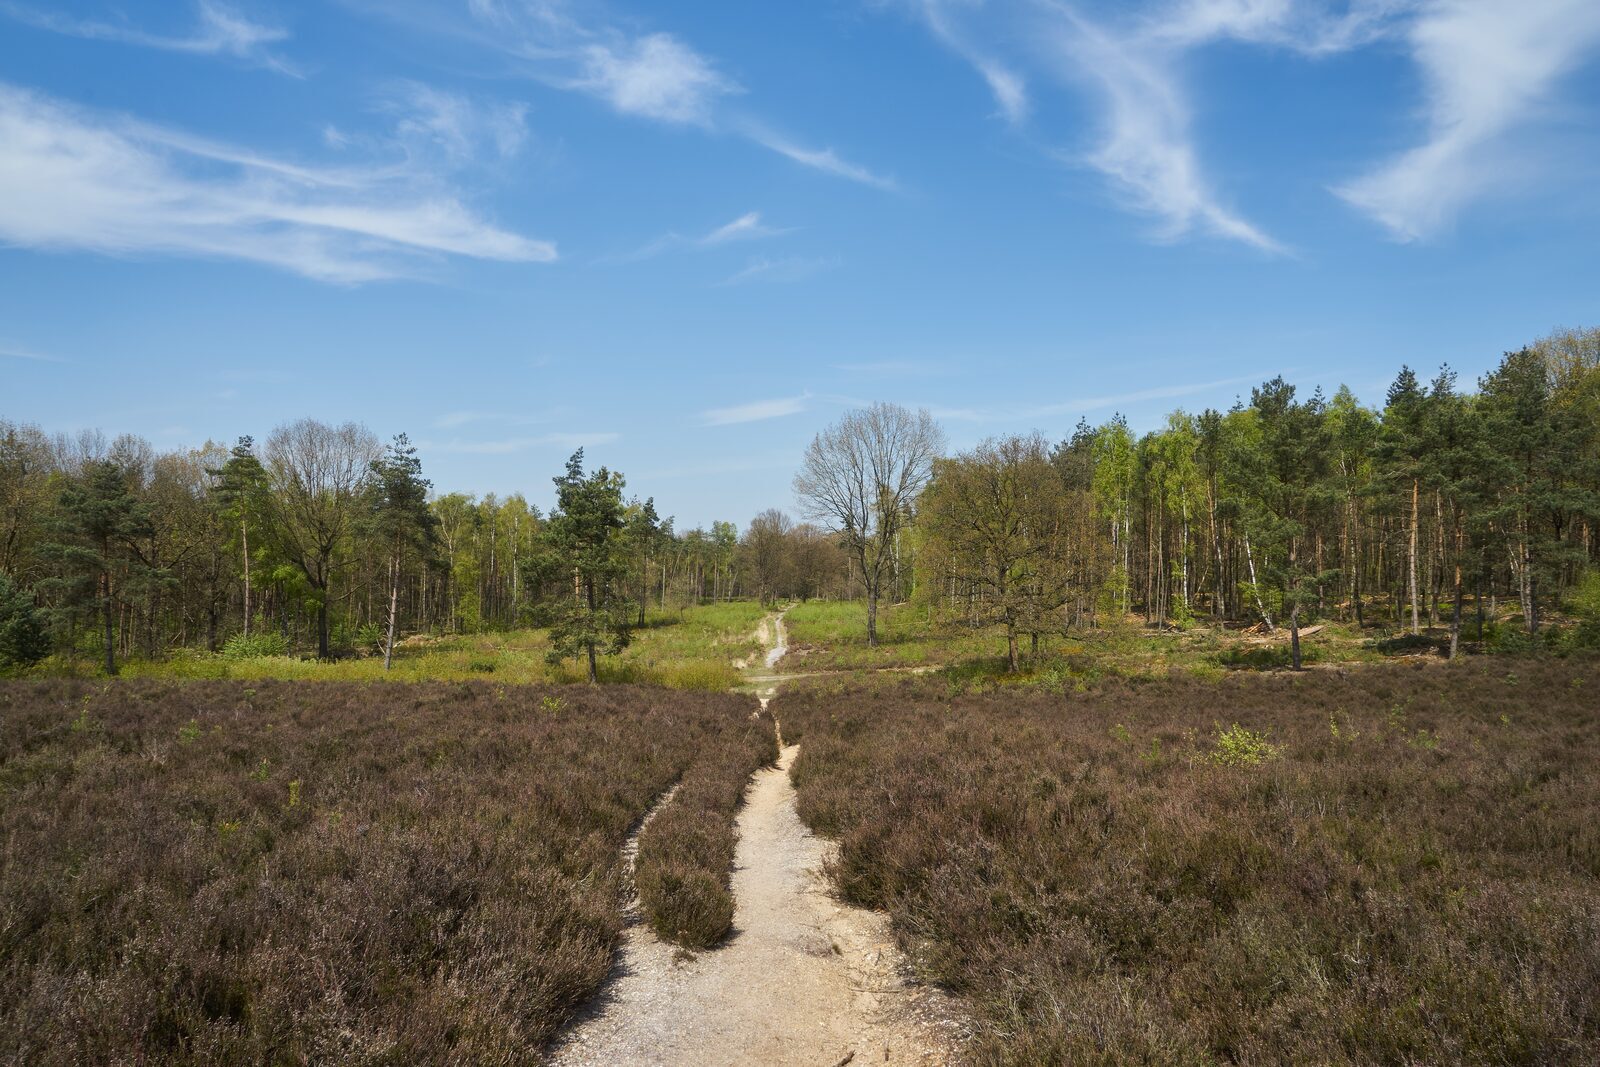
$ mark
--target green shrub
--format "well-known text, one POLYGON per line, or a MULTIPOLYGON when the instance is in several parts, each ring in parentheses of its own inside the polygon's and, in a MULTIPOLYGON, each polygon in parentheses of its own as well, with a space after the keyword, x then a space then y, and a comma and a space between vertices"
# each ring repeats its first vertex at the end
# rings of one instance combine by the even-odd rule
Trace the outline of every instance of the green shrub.
POLYGON ((1531 634, 1521 625, 1496 625, 1486 628, 1486 646, 1492 652, 1500 654, 1523 655, 1535 653, 1544 650, 1544 644, 1537 635, 1531 634))
POLYGON ((1568 596, 1568 607, 1570 611, 1584 621, 1600 624, 1600 568, 1587 569, 1568 596))
POLYGON ((386 636, 384 628, 376 623, 370 622, 358 627, 355 636, 355 645, 361 651, 368 654, 378 654, 382 652, 386 636))
POLYGON ((282 634, 271 631, 258 631, 249 635, 237 634, 227 639, 220 654, 226 659, 237 660, 265 657, 284 656, 289 653, 289 642, 282 634))
POLYGON ((1236 723, 1225 729, 1218 723, 1216 727, 1216 741, 1212 751, 1205 756, 1209 762, 1221 766, 1237 767, 1257 765, 1276 756, 1278 752, 1277 747, 1269 743, 1264 732, 1252 731, 1236 723))
POLYGON ((0 672, 7 672, 31 666, 45 658, 50 652, 49 638, 42 620, 30 596, 13 585, 9 578, 0 573, 0 672))
MULTIPOLYGON (((1228 648, 1217 653, 1215 657, 1217 665, 1225 668, 1262 670, 1281 669, 1292 665, 1292 648, 1287 643, 1279 645, 1228 648)), ((1301 643, 1301 663, 1308 664, 1319 662, 1321 657, 1315 646, 1301 643)))

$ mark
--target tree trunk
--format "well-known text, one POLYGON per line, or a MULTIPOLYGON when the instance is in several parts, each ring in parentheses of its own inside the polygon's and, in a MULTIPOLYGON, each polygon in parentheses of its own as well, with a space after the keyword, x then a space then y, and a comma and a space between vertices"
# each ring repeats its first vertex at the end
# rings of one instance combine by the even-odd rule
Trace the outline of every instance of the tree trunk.
POLYGON ((330 659, 329 623, 328 600, 329 590, 325 584, 320 590, 321 594, 318 602, 317 617, 318 639, 318 658, 322 660, 330 659))
POLYGON ((390 593, 384 656, 384 668, 387 672, 391 667, 396 628, 400 567, 398 559, 392 557, 390 561, 390 593))
POLYGON ((1302 662, 1300 638, 1300 631, 1298 623, 1299 606, 1297 601, 1290 614, 1291 649, 1292 663, 1293 670, 1298 671, 1302 669, 1302 662))
POLYGON ((878 637, 876 624, 878 600, 878 591, 874 588, 869 587, 867 591, 868 608, 867 613, 867 631, 869 648, 878 648, 878 637))
POLYGON ((1454 660, 1458 654, 1460 629, 1461 625, 1463 592, 1461 567, 1458 561, 1455 571, 1454 602, 1450 634, 1449 659, 1454 660))
POLYGON ((1408 581, 1411 616, 1411 631, 1414 636, 1420 633, 1417 575, 1417 562, 1420 482, 1414 478, 1413 486, 1408 554, 1408 581))
POLYGON ((106 572, 102 576, 103 589, 102 608, 105 661, 105 670, 108 675, 116 675, 114 628, 112 595, 110 573, 106 572))
POLYGON ((1252 588, 1259 611, 1267 627, 1269 632, 1275 632, 1275 626, 1261 599, 1254 560, 1248 533, 1245 533, 1243 537, 1252 588))
POLYGON ((241 521, 241 535, 244 576, 244 621, 243 632, 245 637, 249 638, 252 609, 250 561, 247 523, 241 521))
MULTIPOLYGON (((597 683, 597 654, 594 640, 592 636, 587 640, 587 656, 588 678, 589 684, 593 685, 597 683)), ((594 616, 596 604, 594 584, 591 580, 584 583, 589 616, 590 634, 593 635, 594 616)))
POLYGON ((1007 628, 1008 658, 1008 673, 1018 673, 1020 669, 1017 634, 1015 626, 1008 623, 1007 628))

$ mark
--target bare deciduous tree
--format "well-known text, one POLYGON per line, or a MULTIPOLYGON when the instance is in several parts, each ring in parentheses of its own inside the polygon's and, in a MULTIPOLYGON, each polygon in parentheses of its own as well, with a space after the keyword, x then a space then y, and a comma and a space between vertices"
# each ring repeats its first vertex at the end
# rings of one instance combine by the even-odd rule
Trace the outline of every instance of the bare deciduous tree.
POLYGON ((858 567, 868 605, 867 632, 870 647, 878 644, 876 621, 878 603, 886 578, 891 574, 899 535, 909 522, 915 500, 929 480, 934 459, 941 453, 945 441, 941 430, 925 409, 914 412, 896 404, 880 403, 848 413, 811 442, 793 486, 807 516, 828 523, 858 567))
POLYGON ((329 654, 328 597, 339 550, 354 527, 372 463, 382 455, 377 436, 360 424, 346 423, 336 428, 312 419, 303 419, 274 429, 266 444, 265 457, 274 492, 274 530, 284 556, 303 574, 317 601, 318 656, 326 659, 329 654))

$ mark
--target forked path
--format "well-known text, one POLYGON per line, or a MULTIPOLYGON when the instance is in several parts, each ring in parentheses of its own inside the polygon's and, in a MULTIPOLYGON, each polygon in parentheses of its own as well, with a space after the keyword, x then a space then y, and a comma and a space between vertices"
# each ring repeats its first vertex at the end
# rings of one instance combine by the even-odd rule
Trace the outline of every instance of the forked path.
MULTIPOLYGON (((787 775, 799 746, 783 746, 778 767, 756 773, 737 821, 739 836, 732 885, 736 902, 733 933, 720 948, 685 958, 636 921, 625 934, 618 971, 590 1010, 551 1052, 557 1065, 671 1064, 724 1065, 944 1064, 951 1061, 956 1017, 938 992, 907 982, 885 916, 840 904, 830 896, 821 871, 829 845, 811 834, 796 814, 796 795, 787 775)), ((770 668, 784 644, 781 619, 774 619, 770 668)))

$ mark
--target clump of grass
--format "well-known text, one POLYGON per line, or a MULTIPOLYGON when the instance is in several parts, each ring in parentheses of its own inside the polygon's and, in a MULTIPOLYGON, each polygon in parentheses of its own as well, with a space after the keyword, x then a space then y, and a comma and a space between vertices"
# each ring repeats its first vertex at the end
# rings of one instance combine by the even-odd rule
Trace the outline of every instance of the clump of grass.
MULTIPOLYGON (((706 756, 746 750, 752 704, 747 698, 621 687, 550 690, 481 682, 394 685, 56 680, 0 683, 0 1015, 0 1063, 534 1063, 541 1045, 605 979, 621 928, 622 843, 653 800, 706 756), (71 729, 81 715, 93 729, 71 729)), ((725 879, 727 865, 717 856, 705 878, 725 879)))
POLYGON ((1307 675, 1237 672, 1216 683, 1187 678, 1113 679, 1061 696, 1019 689, 975 695, 929 679, 835 692, 796 688, 773 703, 786 735, 805 736, 794 774, 803 819, 839 843, 830 874, 845 899, 890 911, 901 945, 925 977, 967 995, 978 1032, 970 1054, 977 1063, 1591 1063, 1600 1060, 1600 783, 1600 708, 1589 698, 1600 672, 1593 660, 1519 662, 1514 680, 1481 659, 1429 671, 1401 665, 1307 675), (1261 753, 1269 735, 1278 752, 1240 773, 1218 773, 1212 752, 1261 753), (1220 743, 1213 708, 1251 726, 1220 743))

